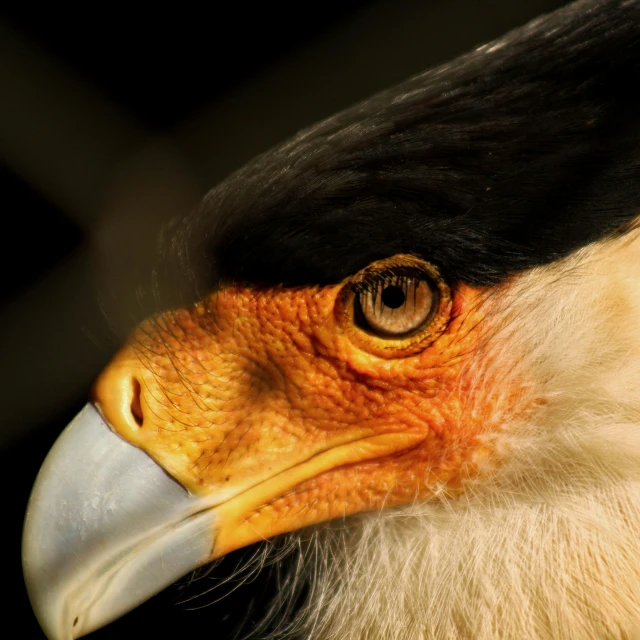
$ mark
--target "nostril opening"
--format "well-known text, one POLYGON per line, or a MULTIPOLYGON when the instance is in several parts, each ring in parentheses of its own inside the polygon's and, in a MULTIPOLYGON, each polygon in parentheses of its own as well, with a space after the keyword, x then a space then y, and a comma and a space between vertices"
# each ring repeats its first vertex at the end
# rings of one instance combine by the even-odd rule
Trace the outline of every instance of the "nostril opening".
POLYGON ((141 386, 139 381, 134 377, 132 381, 133 391, 133 395, 130 409, 136 423, 140 428, 143 423, 143 416, 141 404, 141 386))
POLYGON ((75 627, 77 626, 79 619, 79 617, 76 617, 73 622, 73 625, 71 626, 75 627))

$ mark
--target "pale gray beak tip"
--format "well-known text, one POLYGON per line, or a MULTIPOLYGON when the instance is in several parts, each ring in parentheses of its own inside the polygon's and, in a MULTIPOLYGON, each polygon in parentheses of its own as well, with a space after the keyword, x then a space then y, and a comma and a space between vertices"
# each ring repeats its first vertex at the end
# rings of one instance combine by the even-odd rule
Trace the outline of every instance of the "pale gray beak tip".
POLYGON ((45 634, 52 640, 68 640, 82 636, 121 616, 210 558, 214 541, 214 516, 210 510, 203 509, 201 500, 191 495, 145 453, 124 441, 109 428, 92 404, 84 408, 59 437, 45 460, 34 485, 27 511, 23 536, 23 569, 30 600, 45 634))

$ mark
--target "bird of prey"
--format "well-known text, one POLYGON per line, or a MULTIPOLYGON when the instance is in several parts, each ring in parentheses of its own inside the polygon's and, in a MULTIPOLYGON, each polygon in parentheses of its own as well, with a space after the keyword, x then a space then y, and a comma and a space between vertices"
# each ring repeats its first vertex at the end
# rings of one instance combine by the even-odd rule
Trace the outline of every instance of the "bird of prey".
POLYGON ((209 193, 197 210, 174 227, 171 244, 198 299, 144 321, 99 377, 89 403, 55 443, 36 481, 26 517, 22 559, 31 601, 47 637, 62 640, 83 636, 126 612, 188 572, 245 545, 303 529, 300 566, 309 581, 308 598, 287 630, 294 637, 326 639, 627 639, 640 637, 640 188, 640 0, 581 0, 322 122, 251 162, 209 193))

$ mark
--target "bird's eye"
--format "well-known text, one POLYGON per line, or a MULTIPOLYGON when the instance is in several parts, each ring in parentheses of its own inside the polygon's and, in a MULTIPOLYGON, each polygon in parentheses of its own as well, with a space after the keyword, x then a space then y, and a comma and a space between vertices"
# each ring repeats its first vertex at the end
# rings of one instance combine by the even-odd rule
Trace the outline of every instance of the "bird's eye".
POLYGON ((396 338, 406 337, 420 330, 431 320, 438 306, 438 291, 424 275, 411 270, 411 274, 393 273, 378 274, 362 284, 360 290, 355 297, 356 315, 365 329, 381 337, 396 338))
POLYGON ((396 255, 373 262, 347 280, 337 296, 334 311, 340 327, 340 333, 346 336, 349 343, 358 349, 383 358, 404 358, 428 348, 446 329, 452 313, 452 291, 436 266, 418 257, 407 254, 396 255))

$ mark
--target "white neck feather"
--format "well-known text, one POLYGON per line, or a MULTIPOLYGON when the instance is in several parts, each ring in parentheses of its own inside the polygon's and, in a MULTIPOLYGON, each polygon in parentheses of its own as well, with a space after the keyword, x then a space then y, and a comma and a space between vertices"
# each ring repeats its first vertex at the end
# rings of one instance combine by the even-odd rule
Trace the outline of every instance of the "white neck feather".
POLYGON ((311 585, 301 637, 343 640, 494 639, 640 639, 640 240, 637 233, 625 238, 594 245, 559 263, 523 274, 504 297, 504 327, 493 336, 491 348, 518 349, 523 355, 520 369, 511 373, 533 379, 532 393, 544 402, 526 422, 505 425, 494 441, 503 464, 487 479, 470 485, 463 497, 429 501, 372 514, 365 514, 317 528, 305 552, 304 565, 311 585))

